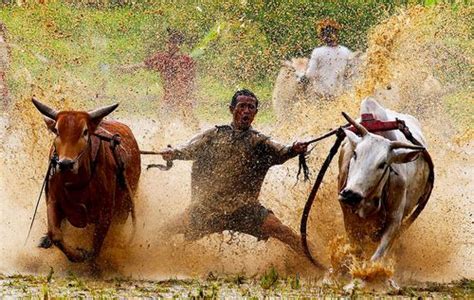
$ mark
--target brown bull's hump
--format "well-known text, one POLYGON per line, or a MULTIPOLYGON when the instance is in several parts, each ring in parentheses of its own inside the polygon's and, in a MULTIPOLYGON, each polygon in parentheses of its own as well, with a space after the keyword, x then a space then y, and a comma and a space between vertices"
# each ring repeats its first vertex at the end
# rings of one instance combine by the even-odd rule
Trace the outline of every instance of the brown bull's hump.
POLYGON ((140 175, 141 171, 141 160, 140 151, 136 140, 130 128, 125 124, 117 121, 109 120, 105 120, 101 122, 100 127, 106 130, 112 134, 119 134, 121 138, 121 148, 124 150, 119 152, 124 160, 126 171, 125 169, 127 179, 132 187, 132 189, 136 189, 140 175))

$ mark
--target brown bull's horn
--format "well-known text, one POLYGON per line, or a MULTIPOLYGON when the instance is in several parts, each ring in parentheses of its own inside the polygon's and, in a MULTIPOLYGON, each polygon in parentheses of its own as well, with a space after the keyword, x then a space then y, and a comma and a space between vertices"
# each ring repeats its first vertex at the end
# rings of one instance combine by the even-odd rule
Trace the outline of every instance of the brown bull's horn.
POLYGON ((99 120, 103 118, 112 112, 117 108, 119 104, 117 103, 112 105, 96 109, 92 111, 88 112, 88 113, 92 120, 99 120))
POLYGON ((354 120, 347 114, 344 112, 342 112, 342 114, 347 121, 351 124, 358 130, 362 137, 366 135, 368 132, 368 130, 363 126, 354 120))
POLYGON ((402 142, 398 141, 393 141, 390 143, 390 147, 393 151, 393 149, 398 149, 403 148, 407 149, 420 150, 420 151, 425 150, 425 147, 421 146, 417 146, 415 145, 402 142))
POLYGON ((38 110, 44 115, 51 119, 56 120, 56 119, 58 112, 42 103, 35 98, 33 96, 32 101, 33 103, 38 110))

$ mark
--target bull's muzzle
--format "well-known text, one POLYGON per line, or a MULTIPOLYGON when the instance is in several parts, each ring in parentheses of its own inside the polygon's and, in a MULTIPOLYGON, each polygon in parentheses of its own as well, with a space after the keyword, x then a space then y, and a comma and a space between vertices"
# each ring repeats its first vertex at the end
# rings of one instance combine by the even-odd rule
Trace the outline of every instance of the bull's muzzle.
POLYGON ((340 201, 345 204, 351 206, 355 206, 359 204, 363 198, 361 194, 351 191, 353 190, 348 189, 344 189, 339 195, 339 201, 340 201))
POLYGON ((67 159, 63 159, 58 162, 58 166, 60 171, 71 171, 73 169, 75 161, 73 160, 67 159))

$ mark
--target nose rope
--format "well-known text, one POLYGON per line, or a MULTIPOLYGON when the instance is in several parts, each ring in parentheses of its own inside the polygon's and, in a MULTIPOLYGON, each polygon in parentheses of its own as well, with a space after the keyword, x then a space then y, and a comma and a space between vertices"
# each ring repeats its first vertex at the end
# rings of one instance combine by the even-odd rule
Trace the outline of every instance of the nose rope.
MULTIPOLYGON (((86 186, 91 181, 94 174, 95 166, 94 159, 95 158, 91 157, 90 168, 90 175, 88 179, 85 183, 76 184, 69 182, 65 182, 65 188, 68 190, 77 190, 82 188, 86 186)), ((87 147, 80 152, 76 157, 75 159, 71 160, 72 161, 72 165, 79 162, 82 157, 88 152, 92 152, 92 139, 90 135, 87 143, 87 147)), ((58 159, 58 163, 60 166, 60 163, 58 159)), ((56 152, 56 148, 54 151, 56 152)))
POLYGON ((50 160, 46 174, 43 180, 43 182, 36 204, 33 215, 28 232, 28 233, 25 240, 24 245, 25 246, 27 242, 31 232, 37 212, 39 205, 40 200, 42 196, 43 190, 47 189, 47 182, 51 173, 53 169, 57 163, 57 157, 53 152, 53 155, 50 160))
MULTIPOLYGON (((365 198, 368 199, 370 199, 376 192, 380 186, 381 183, 387 172, 387 170, 392 170, 391 166, 388 163, 384 170, 379 180, 372 190, 369 192, 365 198)), ((389 173, 390 175, 390 172, 389 173)), ((385 187, 385 184, 384 185, 385 187)))

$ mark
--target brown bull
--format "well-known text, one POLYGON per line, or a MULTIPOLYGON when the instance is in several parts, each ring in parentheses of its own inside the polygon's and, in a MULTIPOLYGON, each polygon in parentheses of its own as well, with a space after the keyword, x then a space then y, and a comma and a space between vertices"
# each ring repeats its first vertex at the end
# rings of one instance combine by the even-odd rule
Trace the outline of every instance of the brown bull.
POLYGON ((118 104, 105 107, 89 112, 77 111, 64 111, 58 112, 34 99, 33 104, 44 116, 48 129, 55 134, 54 142, 51 151, 52 166, 46 186, 46 195, 48 230, 47 236, 42 238, 39 247, 48 248, 54 244, 73 262, 81 262, 92 259, 98 256, 111 223, 125 223, 130 211, 134 220, 134 213, 133 195, 137 187, 141 170, 139 149, 136 141, 130 129, 125 125, 118 122, 101 120, 116 109, 118 104), (65 218, 74 226, 82 229, 89 224, 95 224, 92 250, 88 251, 67 245, 60 225, 65 218), (104 136, 111 137, 116 134, 120 135, 121 140, 120 145, 114 147, 110 140, 104 136))

